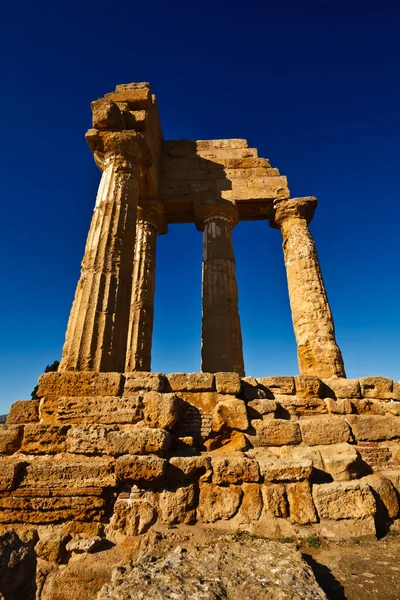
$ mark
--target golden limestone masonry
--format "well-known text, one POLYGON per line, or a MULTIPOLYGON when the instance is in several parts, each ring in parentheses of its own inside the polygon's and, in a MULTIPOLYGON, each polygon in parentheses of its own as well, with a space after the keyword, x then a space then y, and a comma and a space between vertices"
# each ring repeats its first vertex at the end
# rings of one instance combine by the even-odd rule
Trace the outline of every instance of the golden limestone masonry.
POLYGON ((163 141, 156 100, 147 83, 121 85, 92 104, 93 126, 85 135, 102 174, 59 370, 40 376, 38 400, 17 400, 0 432, 0 521, 2 529, 24 527, 37 531, 43 546, 49 526, 61 545, 83 537, 119 540, 144 533, 157 524, 204 524, 232 531, 242 530, 269 537, 317 535, 333 539, 375 535, 398 525, 400 484, 400 383, 379 376, 348 380, 335 335, 334 324, 309 223, 318 204, 315 197, 290 198, 286 178, 243 139, 196 141, 163 141), (300 376, 245 378, 232 231, 239 220, 262 220, 281 232, 294 330, 297 342, 300 376), (157 236, 168 233, 168 223, 194 223, 203 234, 202 323, 201 373, 151 373, 151 360, 157 236))

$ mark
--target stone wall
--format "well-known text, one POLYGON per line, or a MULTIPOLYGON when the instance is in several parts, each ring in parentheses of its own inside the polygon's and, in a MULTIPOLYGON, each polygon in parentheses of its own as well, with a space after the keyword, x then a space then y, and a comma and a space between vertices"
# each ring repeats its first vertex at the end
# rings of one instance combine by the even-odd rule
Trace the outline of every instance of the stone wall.
POLYGON ((193 373, 189 374, 64 372, 44 374, 40 379, 39 400, 15 402, 5 424, 0 427, 0 522, 3 526, 59 524, 73 532, 94 531, 110 537, 142 534, 158 521, 169 525, 199 522, 232 530, 241 529, 270 537, 284 537, 312 532, 332 539, 380 534, 395 524, 399 511, 400 475, 400 383, 381 377, 321 380, 316 377, 291 377, 241 378, 235 373, 193 373))

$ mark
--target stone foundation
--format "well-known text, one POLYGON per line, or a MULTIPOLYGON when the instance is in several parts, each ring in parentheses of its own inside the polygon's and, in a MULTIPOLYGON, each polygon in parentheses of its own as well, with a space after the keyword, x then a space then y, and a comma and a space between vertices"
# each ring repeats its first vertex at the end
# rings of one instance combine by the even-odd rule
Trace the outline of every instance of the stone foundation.
POLYGON ((326 538, 358 537, 386 531, 399 515, 400 470, 400 384, 379 376, 352 380, 337 378, 322 380, 314 376, 241 378, 235 373, 195 373, 187 374, 62 372, 42 375, 39 387, 40 400, 15 402, 0 432, 0 521, 2 529, 19 524, 37 526, 56 524, 75 532, 102 532, 109 537, 140 535, 158 522, 169 524, 200 522, 231 530, 244 530, 269 537, 286 537, 311 532, 326 538))

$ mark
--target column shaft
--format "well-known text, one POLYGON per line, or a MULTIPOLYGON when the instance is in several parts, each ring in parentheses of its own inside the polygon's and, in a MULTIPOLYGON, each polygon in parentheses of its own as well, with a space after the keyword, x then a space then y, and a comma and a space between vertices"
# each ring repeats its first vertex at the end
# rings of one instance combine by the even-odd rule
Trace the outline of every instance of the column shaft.
POLYGON ((217 217, 205 221, 204 227, 203 242, 203 280, 202 303, 202 372, 215 372, 224 371, 237 372, 244 377, 244 367, 241 329, 238 308, 238 291, 237 287, 235 262, 232 244, 232 224, 228 218, 217 217))
POLYGON ((151 371, 151 353, 154 311, 155 273, 156 249, 157 230, 155 225, 144 220, 140 220, 137 224, 131 302, 126 364, 125 371, 151 371))
POLYGON ((283 247, 293 324, 298 348, 299 367, 301 375, 313 375, 323 378, 334 376, 345 377, 345 373, 343 359, 335 337, 334 323, 324 284, 314 241, 308 227, 307 219, 300 214, 296 215, 292 213, 278 220, 283 238, 283 247))
POLYGON ((59 370, 124 371, 130 299, 132 281, 132 268, 136 223, 136 214, 138 195, 138 171, 132 162, 119 156, 112 155, 105 158, 103 171, 82 264, 81 276, 77 288, 69 320, 63 354, 59 370))

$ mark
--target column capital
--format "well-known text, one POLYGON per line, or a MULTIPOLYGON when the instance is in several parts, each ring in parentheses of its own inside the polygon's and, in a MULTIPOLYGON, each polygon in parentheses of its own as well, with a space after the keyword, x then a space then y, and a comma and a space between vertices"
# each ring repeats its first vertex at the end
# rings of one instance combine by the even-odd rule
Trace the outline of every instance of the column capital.
POLYGON ((141 170, 151 167, 153 161, 152 156, 146 141, 144 135, 133 130, 121 131, 103 131, 95 129, 89 129, 85 136, 90 148, 94 155, 96 163, 102 171, 107 163, 113 160, 125 161, 127 163, 136 166, 141 170))
POLYGON ((238 209, 234 203, 223 199, 210 199, 206 200, 200 201, 194 203, 194 212, 196 227, 202 232, 207 222, 215 220, 221 220, 228 221, 232 228, 239 222, 239 216, 238 209))
POLYGON ((144 223, 153 226, 156 230, 157 234, 164 234, 168 232, 168 227, 164 212, 164 208, 160 201, 149 199, 140 199, 138 204, 137 223, 144 223))
POLYGON ((275 228, 280 228, 283 222, 290 219, 304 219, 309 223, 312 219, 318 202, 316 197, 311 196, 306 197, 287 199, 276 199, 273 203, 272 214, 270 218, 270 227, 275 228))

